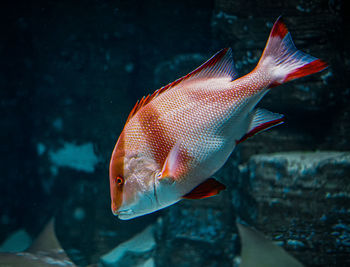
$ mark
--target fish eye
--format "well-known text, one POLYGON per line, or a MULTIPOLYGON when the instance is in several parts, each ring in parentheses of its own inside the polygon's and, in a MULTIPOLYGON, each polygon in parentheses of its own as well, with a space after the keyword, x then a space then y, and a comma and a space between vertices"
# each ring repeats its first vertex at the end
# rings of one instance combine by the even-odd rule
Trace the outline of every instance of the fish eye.
POLYGON ((119 185, 122 185, 124 183, 124 179, 121 177, 119 175, 116 179, 116 183, 119 185))

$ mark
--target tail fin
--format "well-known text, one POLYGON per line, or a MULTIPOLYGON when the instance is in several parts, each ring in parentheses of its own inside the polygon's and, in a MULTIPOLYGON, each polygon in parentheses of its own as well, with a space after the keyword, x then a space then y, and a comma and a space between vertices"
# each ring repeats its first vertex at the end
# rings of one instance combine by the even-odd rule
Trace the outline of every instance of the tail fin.
POLYGON ((327 68, 327 64, 319 59, 318 59, 300 51, 295 46, 289 32, 281 18, 279 16, 272 29, 270 35, 263 53, 257 67, 266 69, 272 76, 272 83, 270 87, 273 87, 286 82, 302 77, 315 73, 327 68))

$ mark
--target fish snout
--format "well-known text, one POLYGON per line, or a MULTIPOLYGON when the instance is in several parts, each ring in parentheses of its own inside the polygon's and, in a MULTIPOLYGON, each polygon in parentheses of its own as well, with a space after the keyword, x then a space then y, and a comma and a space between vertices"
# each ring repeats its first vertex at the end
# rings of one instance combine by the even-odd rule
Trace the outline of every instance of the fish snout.
POLYGON ((111 208, 113 215, 117 216, 118 214, 119 216, 119 210, 118 212, 119 208, 120 207, 117 207, 114 203, 113 201, 111 207, 111 208))
POLYGON ((120 217, 121 216, 126 215, 130 215, 134 213, 132 209, 120 209, 122 208, 117 206, 112 202, 111 208, 113 215, 120 217))
POLYGON ((127 220, 134 217, 134 213, 135 214, 133 210, 131 209, 126 209, 124 210, 119 210, 114 213, 114 215, 118 216, 119 219, 123 220, 127 220))

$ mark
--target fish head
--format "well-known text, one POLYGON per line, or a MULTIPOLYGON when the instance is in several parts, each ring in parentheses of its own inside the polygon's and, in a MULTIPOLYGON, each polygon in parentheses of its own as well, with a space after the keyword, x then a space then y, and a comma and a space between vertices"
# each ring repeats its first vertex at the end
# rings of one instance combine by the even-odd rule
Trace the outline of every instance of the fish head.
POLYGON ((134 218, 142 215, 147 214, 159 209, 156 198, 155 185, 156 176, 159 171, 158 166, 155 161, 143 155, 135 153, 125 153, 123 139, 122 135, 118 141, 111 158, 109 175, 110 181, 111 207, 113 214, 119 217, 119 219, 126 220, 134 218))

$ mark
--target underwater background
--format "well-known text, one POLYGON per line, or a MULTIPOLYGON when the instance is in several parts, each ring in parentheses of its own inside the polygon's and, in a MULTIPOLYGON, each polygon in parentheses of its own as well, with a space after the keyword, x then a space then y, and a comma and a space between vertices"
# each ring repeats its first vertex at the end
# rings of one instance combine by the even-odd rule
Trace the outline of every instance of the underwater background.
POLYGON ((0 59, 1 111, 0 244, 20 229, 22 234, 21 245, 28 246, 51 217, 55 216, 57 237, 70 258, 80 267, 97 262, 102 266, 236 266, 240 245, 235 219, 247 222, 283 247, 306 266, 348 266, 350 262, 350 66, 349 47, 350 31, 349 14, 345 14, 345 1, 333 0, 250 1, 246 0, 95 1, 4 1, 1 9, 0 59), (274 21, 282 14, 297 48, 327 62, 331 66, 323 72, 274 88, 258 105, 285 115, 286 123, 251 138, 238 146, 226 164, 215 176, 228 186, 218 197, 195 201, 185 200, 158 212, 128 221, 122 221, 113 216, 110 207, 108 166, 111 153, 128 115, 137 100, 194 69, 223 47, 232 47, 235 64, 239 74, 244 75, 254 68, 260 57, 274 21), (118 251, 112 256, 103 256, 116 247, 118 251))

